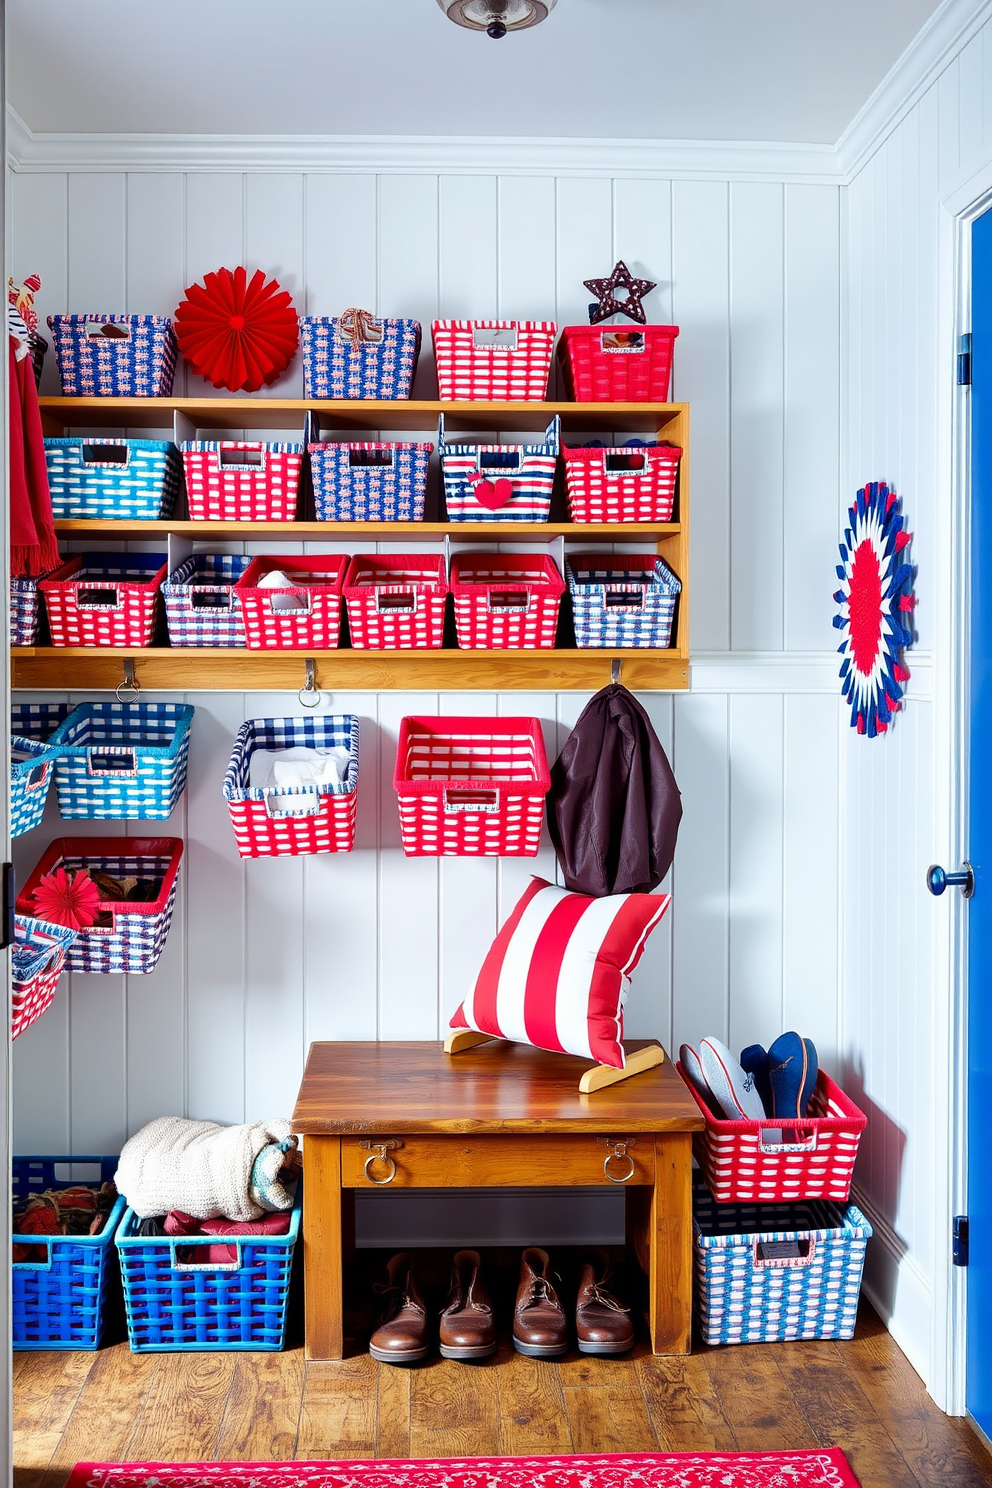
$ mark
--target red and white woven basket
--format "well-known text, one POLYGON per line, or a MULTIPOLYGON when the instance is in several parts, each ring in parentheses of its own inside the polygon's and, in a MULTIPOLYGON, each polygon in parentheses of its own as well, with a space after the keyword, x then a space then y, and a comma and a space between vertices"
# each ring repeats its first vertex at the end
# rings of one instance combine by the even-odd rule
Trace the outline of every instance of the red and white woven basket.
POLYGON ((554 322, 520 321, 439 320, 431 323, 440 401, 544 401, 547 395, 551 361, 557 327, 554 322))
POLYGON ((569 396, 577 402, 667 402, 669 397, 674 343, 680 331, 676 326, 583 325, 564 328, 558 351, 569 396))
POLYGON ((868 1119, 830 1078, 820 1070, 807 1115, 798 1119, 773 1118, 762 1121, 716 1119, 677 1065, 678 1069, 706 1120, 706 1130, 694 1139, 694 1152, 714 1201, 722 1203, 789 1202, 816 1198, 844 1202, 848 1199, 861 1136, 868 1119))
POLYGON ((434 649, 442 647, 447 586, 443 557, 426 554, 392 554, 388 555, 355 555, 351 560, 343 583, 352 649, 434 649))
POLYGON ((339 645, 343 579, 348 560, 342 555, 320 557, 256 557, 234 587, 240 601, 248 649, 335 649, 339 645), (276 569, 282 570, 292 582, 290 588, 259 587, 259 579, 276 569))
POLYGON ((449 569, 458 644, 461 649, 546 649, 554 647, 561 596, 565 586, 553 559, 546 555, 500 555, 484 553, 454 555, 449 569))
POLYGON ((161 603, 160 589, 169 569, 163 555, 91 555, 76 555, 37 584, 44 597, 53 646, 115 646, 148 647, 152 643, 161 603))
POLYGON ((403 848, 407 856, 535 856, 538 850, 550 777, 540 721, 532 718, 434 717, 406 717, 401 720, 394 784, 398 798, 403 848))
POLYGON ((358 720, 355 716, 312 713, 302 717, 246 720, 239 730, 223 787, 240 855, 245 858, 323 854, 352 851, 355 839, 358 791, 358 720), (250 761, 255 749, 278 751, 300 746, 326 749, 347 748, 350 756, 346 782, 338 785, 307 785, 281 789, 276 786, 252 787, 250 761))
POLYGON ((190 520, 291 521, 295 519, 303 452, 302 444, 231 441, 193 441, 183 443, 182 448, 190 520))
POLYGON ((673 514, 681 449, 674 446, 661 445, 608 448, 562 448, 571 521, 578 523, 602 523, 671 522, 673 514))
POLYGON ((15 1039, 47 1011, 53 1001, 66 961, 65 953, 61 953, 40 973, 22 984, 12 979, 11 992, 11 1038, 15 1039))

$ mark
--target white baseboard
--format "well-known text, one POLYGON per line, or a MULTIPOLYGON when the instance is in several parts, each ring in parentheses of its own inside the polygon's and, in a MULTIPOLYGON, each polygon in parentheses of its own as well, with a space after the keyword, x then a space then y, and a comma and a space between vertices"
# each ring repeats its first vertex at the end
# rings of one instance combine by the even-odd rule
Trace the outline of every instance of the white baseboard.
POLYGON ((933 1298, 930 1281, 889 1222, 875 1208, 868 1196, 856 1189, 851 1197, 872 1225, 873 1236, 868 1244, 862 1289, 896 1342, 925 1384, 929 1386, 932 1362, 930 1357, 933 1298))

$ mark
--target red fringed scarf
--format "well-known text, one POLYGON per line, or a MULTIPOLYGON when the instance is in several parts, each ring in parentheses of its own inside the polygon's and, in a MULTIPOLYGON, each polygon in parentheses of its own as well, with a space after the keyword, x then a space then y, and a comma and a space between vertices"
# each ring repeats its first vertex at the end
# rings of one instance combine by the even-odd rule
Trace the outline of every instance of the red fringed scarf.
POLYGON ((9 335, 9 441, 11 573, 13 577, 31 577, 46 574, 59 565, 60 560, 53 520, 44 449, 42 423, 31 361, 28 356, 16 357, 17 340, 9 335))

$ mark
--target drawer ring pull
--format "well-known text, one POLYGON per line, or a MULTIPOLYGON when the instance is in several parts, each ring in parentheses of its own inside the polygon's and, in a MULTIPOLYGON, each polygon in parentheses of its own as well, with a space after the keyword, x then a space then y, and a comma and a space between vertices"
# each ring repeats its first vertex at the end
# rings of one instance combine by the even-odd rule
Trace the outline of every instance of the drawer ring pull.
POLYGON ((397 1166, 390 1154, 393 1149, 400 1147, 402 1143, 396 1140, 377 1142, 362 1140, 359 1146, 370 1151, 365 1161, 363 1170, 366 1180, 378 1186, 385 1186, 392 1182, 396 1175, 397 1166), (375 1177, 370 1169, 377 1161, 386 1164, 389 1169, 387 1176, 380 1178, 375 1177))
POLYGON ((633 1139, 600 1138, 599 1141, 610 1149, 605 1157, 603 1169, 605 1177, 611 1182, 620 1185, 626 1183, 634 1174, 636 1167, 634 1160, 627 1148, 635 1144, 633 1139), (611 1164, 624 1162, 628 1164, 627 1171, 619 1174, 611 1171, 611 1164))

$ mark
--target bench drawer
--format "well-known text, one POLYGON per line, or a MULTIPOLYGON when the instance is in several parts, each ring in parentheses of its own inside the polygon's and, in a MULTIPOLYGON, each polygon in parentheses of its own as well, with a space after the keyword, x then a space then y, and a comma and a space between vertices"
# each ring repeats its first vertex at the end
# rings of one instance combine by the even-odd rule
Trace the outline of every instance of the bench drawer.
POLYGON ((504 1135, 465 1136, 343 1137, 341 1141, 341 1185, 346 1188, 392 1187, 396 1188, 596 1186, 653 1185, 655 1173, 654 1137, 650 1134, 605 1136, 585 1135, 504 1135))

